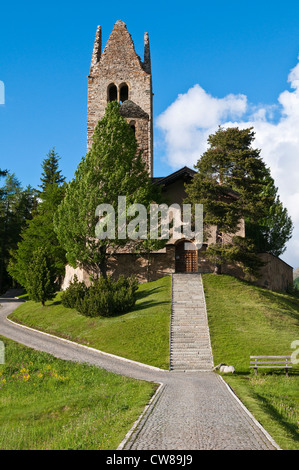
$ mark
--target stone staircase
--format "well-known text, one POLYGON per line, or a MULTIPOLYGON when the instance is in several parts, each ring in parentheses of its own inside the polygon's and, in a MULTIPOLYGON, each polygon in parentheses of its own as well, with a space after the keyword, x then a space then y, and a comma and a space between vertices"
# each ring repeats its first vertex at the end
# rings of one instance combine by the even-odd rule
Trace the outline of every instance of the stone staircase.
POLYGON ((207 317, 205 300, 202 282, 202 278, 200 274, 189 274, 173 274, 172 279, 172 310, 171 323, 170 346, 170 370, 179 371, 212 370, 213 366, 213 361, 207 317))

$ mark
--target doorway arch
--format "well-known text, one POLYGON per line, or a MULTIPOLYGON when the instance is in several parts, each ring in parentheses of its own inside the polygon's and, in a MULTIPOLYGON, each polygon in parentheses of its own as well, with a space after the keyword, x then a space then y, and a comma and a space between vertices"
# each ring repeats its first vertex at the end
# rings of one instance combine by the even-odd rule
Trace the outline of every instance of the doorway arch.
POLYGON ((198 272, 198 258, 197 249, 195 245, 191 241, 185 240, 181 240, 175 244, 175 272, 180 273, 194 273, 198 272))

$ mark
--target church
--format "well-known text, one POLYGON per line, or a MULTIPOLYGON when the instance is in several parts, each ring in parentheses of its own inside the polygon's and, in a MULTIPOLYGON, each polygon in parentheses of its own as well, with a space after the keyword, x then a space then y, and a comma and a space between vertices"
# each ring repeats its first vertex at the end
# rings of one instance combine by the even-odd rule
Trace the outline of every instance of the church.
MULTIPOLYGON (((196 171, 188 167, 184 167, 164 177, 154 177, 153 158, 153 97, 149 35, 145 31, 144 38, 144 54, 143 61, 136 53, 133 41, 125 23, 117 20, 104 49, 102 49, 102 38, 101 25, 97 28, 88 79, 87 134, 87 151, 91 148, 93 132, 98 121, 104 116, 107 102, 117 100, 120 104, 120 112, 134 131, 138 147, 142 152, 143 159, 150 176, 155 183, 161 186, 162 192, 169 204, 182 204, 186 196, 185 185, 191 182, 196 171)), ((195 249, 186 249, 186 242, 192 245, 192 240, 170 238, 163 249, 150 253, 150 256, 144 257, 128 251, 119 252, 109 259, 108 266, 108 273, 116 277, 122 274, 128 276, 135 274, 141 283, 177 272, 188 273, 199 273, 213 272, 214 268, 205 257, 205 251, 208 245, 216 242, 216 227, 210 227, 208 238, 200 250, 195 249)), ((293 282, 292 268, 281 260, 268 253, 264 253, 260 255, 266 263, 256 284, 275 290, 284 290, 293 282)), ((67 265, 63 286, 64 290, 76 274, 79 280, 83 280, 88 283, 89 275, 80 268, 74 269, 67 265)), ((244 274, 240 266, 223 266, 223 273, 231 274, 244 279, 244 274)), ((245 224, 241 219, 238 235, 245 237, 245 224)), ((230 235, 226 235, 227 243, 230 239, 230 235)))

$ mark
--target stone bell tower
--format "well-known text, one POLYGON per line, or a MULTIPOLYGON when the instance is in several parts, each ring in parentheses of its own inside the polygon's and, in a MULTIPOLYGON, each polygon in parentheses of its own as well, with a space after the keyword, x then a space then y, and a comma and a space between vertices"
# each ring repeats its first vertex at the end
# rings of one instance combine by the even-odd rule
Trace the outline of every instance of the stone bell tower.
POLYGON ((87 151, 91 148, 94 129, 98 121, 104 116, 108 101, 116 100, 121 104, 120 113, 127 121, 135 133, 138 146, 143 152, 143 157, 151 177, 153 173, 153 142, 152 85, 150 50, 148 33, 144 33, 144 60, 142 61, 135 51, 134 44, 124 22, 117 21, 103 51, 102 52, 101 29, 99 25, 97 29, 91 62, 90 73, 88 77, 88 102, 87 125, 87 151))

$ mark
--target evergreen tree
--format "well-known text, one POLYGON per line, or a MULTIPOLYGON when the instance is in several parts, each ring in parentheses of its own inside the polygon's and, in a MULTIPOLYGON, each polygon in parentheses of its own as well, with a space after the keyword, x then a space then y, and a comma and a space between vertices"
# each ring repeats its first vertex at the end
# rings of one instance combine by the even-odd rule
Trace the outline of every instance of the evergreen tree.
POLYGON ((57 287, 55 283, 55 274, 52 269, 50 262, 49 262, 45 248, 40 247, 35 251, 33 253, 31 262, 28 267, 26 275, 26 281, 25 286, 28 294, 31 299, 37 302, 41 302, 44 307, 46 301, 53 299, 57 287))
MULTIPOLYGON (((7 176, 8 172, 7 170, 1 170, 0 168, 0 178, 6 176, 7 176)), ((2 188, 0 188, 0 200, 3 197, 4 193, 2 188)))
POLYGON ((39 197, 34 203, 33 218, 27 222, 22 231, 20 236, 20 240, 16 247, 10 251, 10 258, 8 267, 8 271, 11 277, 17 281, 22 286, 26 286, 26 276, 27 270, 32 258, 32 254, 40 247, 46 248, 48 260, 51 264, 52 268, 55 273, 58 286, 63 276, 66 262, 65 252, 58 242, 57 236, 54 230, 53 220, 54 214, 62 200, 64 196, 65 188, 64 178, 59 169, 59 158, 53 149, 43 163, 43 171, 41 177, 41 185, 42 191, 38 191, 39 197))
POLYGON ((34 200, 34 196, 32 188, 29 186, 24 190, 14 174, 10 175, 8 174, 5 180, 5 185, 1 188, 0 207, 0 292, 2 292, 11 285, 11 280, 9 277, 7 269, 10 256, 10 251, 16 249, 18 243, 20 239, 20 234, 27 221, 32 217, 32 211, 34 200))
POLYGON ((256 250, 260 252, 268 252, 276 256, 280 256, 286 250, 286 244, 292 235, 293 228, 293 224, 286 208, 284 208, 279 196, 277 187, 275 185, 273 178, 269 177, 267 180, 268 182, 264 192, 271 196, 272 203, 267 207, 265 209, 265 214, 260 219, 246 219, 246 233, 248 237, 253 239, 255 244, 256 250))
POLYGON ((44 247, 47 252, 48 259, 52 266, 57 278, 61 280, 64 272, 66 261, 65 251, 59 244, 56 233, 54 230, 53 219, 55 213, 64 196, 64 186, 61 187, 56 184, 49 184, 43 194, 43 198, 38 205, 32 220, 28 221, 21 233, 21 238, 15 250, 11 251, 11 255, 8 267, 8 272, 20 285, 25 286, 26 282, 26 272, 32 258, 32 253, 40 247, 44 247))
POLYGON ((115 102, 109 102, 104 116, 98 123, 94 132, 92 148, 81 161, 75 174, 75 178, 68 184, 65 197, 58 209, 55 219, 55 228, 61 244, 67 252, 68 262, 75 267, 79 265, 98 276, 99 271, 106 278, 108 258, 116 247, 125 245, 128 241, 128 237, 122 238, 118 236, 118 196, 126 196, 127 207, 134 203, 140 203, 147 207, 153 199, 153 190, 152 183, 141 157, 141 154, 137 152, 137 143, 133 131, 119 112, 119 104, 115 102), (95 238, 95 230, 98 219, 95 213, 97 206, 103 203, 110 204, 115 211, 116 238, 99 239, 95 238))
POLYGON ((198 162, 196 166, 198 173, 191 184, 187 186, 188 202, 194 203, 202 203, 204 210, 204 222, 207 233, 211 225, 216 226, 216 245, 208 247, 207 254, 215 262, 215 273, 221 273, 221 266, 225 261, 238 260, 252 272, 257 270, 260 265, 259 260, 255 255, 256 249, 254 242, 247 237, 241 243, 238 236, 229 247, 222 238, 224 233, 233 235, 238 232, 241 218, 250 222, 261 220, 270 215, 270 209, 275 202, 275 195, 267 190, 271 173, 264 163, 260 155, 260 150, 252 148, 252 143, 254 139, 254 133, 252 128, 247 129, 229 128, 225 130, 220 127, 216 133, 208 137, 209 147, 198 162))
POLYGON ((60 158, 58 154, 55 152, 55 148, 52 148, 48 153, 46 157, 43 161, 41 166, 43 171, 40 179, 42 184, 38 186, 43 190, 40 192, 45 192, 49 184, 55 184, 60 185, 64 183, 65 179, 62 175, 59 169, 59 162, 60 158))

